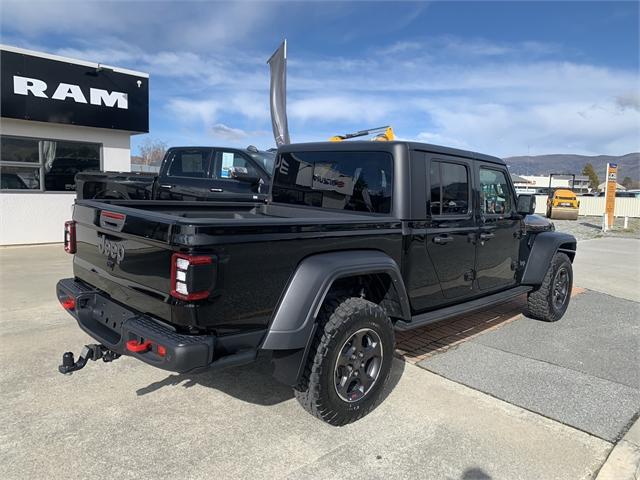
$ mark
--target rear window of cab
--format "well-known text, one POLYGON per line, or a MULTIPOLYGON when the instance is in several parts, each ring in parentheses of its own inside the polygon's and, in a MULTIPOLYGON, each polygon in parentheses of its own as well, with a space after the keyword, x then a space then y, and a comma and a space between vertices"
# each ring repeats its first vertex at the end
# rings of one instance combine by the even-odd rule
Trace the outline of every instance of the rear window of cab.
POLYGON ((391 212, 393 176, 393 158, 390 153, 373 151, 355 152, 317 151, 284 153, 279 155, 275 167, 272 192, 274 202, 334 209, 386 214, 391 212))

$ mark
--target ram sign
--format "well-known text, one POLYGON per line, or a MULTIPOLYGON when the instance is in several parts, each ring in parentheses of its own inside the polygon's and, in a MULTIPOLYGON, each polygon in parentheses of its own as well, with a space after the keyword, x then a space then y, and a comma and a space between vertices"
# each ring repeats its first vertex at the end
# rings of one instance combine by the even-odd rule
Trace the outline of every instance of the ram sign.
POLYGON ((23 53, 1 50, 1 110, 2 117, 26 120, 68 124, 124 130, 135 132, 148 132, 148 98, 149 92, 148 77, 125 71, 87 64, 70 63, 60 59, 35 56, 23 53))

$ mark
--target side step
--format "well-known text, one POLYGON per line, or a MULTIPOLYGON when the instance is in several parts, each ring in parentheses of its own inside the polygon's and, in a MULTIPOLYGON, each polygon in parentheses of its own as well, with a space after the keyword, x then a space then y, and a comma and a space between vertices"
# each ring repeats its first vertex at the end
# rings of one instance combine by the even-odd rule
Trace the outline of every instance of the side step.
POLYGON ((469 313, 502 303, 532 290, 532 286, 520 286, 511 289, 473 300, 460 304, 432 311, 414 316, 410 322, 400 320, 396 322, 395 329, 399 331, 405 331, 421 327, 453 317, 469 313))

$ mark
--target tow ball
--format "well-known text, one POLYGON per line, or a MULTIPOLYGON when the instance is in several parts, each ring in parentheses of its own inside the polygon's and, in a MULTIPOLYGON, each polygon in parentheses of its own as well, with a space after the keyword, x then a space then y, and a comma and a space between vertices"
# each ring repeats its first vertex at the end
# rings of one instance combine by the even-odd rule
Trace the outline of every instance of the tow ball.
POLYGON ((84 368, 88 360, 96 361, 101 358, 105 362, 110 362, 120 357, 120 354, 112 351, 103 345, 97 344, 90 344, 84 346, 79 356, 77 361, 75 361, 73 352, 66 352, 63 354, 62 363, 58 368, 59 372, 63 374, 70 374, 73 372, 84 368))

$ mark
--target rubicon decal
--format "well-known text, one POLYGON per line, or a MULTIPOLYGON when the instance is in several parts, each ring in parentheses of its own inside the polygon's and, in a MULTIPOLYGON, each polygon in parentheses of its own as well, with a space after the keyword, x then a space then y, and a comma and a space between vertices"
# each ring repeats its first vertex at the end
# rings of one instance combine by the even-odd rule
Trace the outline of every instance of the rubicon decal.
POLYGON ((124 246, 122 242, 114 241, 108 239, 104 236, 98 235, 98 242, 97 246, 100 253, 115 261, 116 264, 120 264, 124 258, 125 254, 125 250, 124 246))
POLYGON ((114 91, 110 92, 106 90, 97 88, 89 88, 89 101, 79 85, 64 83, 59 83, 53 92, 50 97, 47 95, 48 85, 44 80, 13 75, 13 90, 15 94, 22 95, 33 95, 41 98, 50 98, 54 100, 66 100, 68 97, 78 103, 97 105, 103 105, 109 107, 115 107, 123 109, 128 109, 128 97, 127 93, 114 91))

